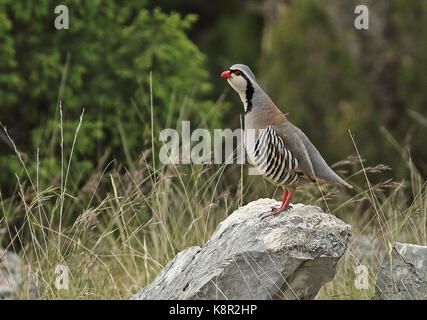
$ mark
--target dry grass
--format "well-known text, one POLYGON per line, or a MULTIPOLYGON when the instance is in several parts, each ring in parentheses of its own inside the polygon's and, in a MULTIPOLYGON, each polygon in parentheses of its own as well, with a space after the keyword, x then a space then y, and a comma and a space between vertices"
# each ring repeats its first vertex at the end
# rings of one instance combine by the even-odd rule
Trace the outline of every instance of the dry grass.
MULTIPOLYGON (((24 159, 4 127, 27 176, 22 181, 17 177, 17 194, 7 199, 0 198, 2 216, 0 223, 10 238, 8 249, 18 251, 26 264, 38 275, 41 299, 128 299, 138 290, 152 281, 160 270, 180 251, 190 246, 202 246, 212 234, 219 222, 240 205, 261 197, 271 197, 275 188, 258 177, 247 177, 240 166, 155 165, 155 144, 153 139, 152 148, 141 153, 139 160, 127 168, 100 160, 100 164, 83 186, 67 186, 74 147, 83 118, 83 113, 71 146, 65 146, 61 138, 61 172, 51 178, 51 183, 42 186, 39 181, 40 161, 37 151, 35 163, 24 159), (56 265, 67 265, 70 270, 70 290, 57 290, 54 285, 56 265), (23 218, 18 225, 15 216, 23 211, 23 218), (36 167, 35 174, 30 173, 29 166, 36 167), (69 155, 67 160, 65 151, 67 147, 69 155)), ((335 279, 322 288, 317 299, 369 299, 373 293, 376 274, 383 255, 394 241, 408 242, 427 245, 427 216, 426 183, 407 156, 405 160, 412 180, 399 182, 387 181, 373 184, 370 178, 389 169, 385 166, 366 167, 356 147, 357 156, 341 162, 335 168, 347 168, 346 174, 355 187, 355 192, 347 193, 332 186, 322 186, 321 198, 317 185, 303 189, 296 194, 294 201, 316 204, 335 214, 352 226, 353 236, 350 248, 340 262, 335 279), (370 289, 360 291, 354 287, 355 267, 362 264, 369 269, 370 289)), ((62 110, 60 106, 59 130, 63 138, 62 110)), ((30 295, 24 289, 19 298, 26 299, 30 295)))

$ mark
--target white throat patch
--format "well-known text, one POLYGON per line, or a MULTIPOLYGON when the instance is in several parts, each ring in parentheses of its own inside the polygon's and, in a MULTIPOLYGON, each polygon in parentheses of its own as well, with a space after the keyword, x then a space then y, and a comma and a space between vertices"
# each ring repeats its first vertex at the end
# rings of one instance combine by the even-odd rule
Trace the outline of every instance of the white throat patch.
POLYGON ((239 95, 242 102, 244 106, 245 112, 247 112, 247 109, 248 103, 246 99, 246 92, 248 83, 247 82, 245 78, 241 76, 237 76, 233 74, 231 74, 231 78, 226 79, 230 85, 239 95))

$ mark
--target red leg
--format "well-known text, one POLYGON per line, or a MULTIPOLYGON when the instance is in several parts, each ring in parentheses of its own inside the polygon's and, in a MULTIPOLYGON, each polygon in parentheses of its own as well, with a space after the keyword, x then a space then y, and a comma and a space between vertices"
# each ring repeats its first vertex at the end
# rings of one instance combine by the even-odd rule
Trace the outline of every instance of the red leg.
POLYGON ((274 208, 270 211, 271 213, 261 218, 263 219, 271 216, 275 216, 291 208, 290 207, 289 205, 295 191, 294 190, 292 191, 285 190, 285 191, 282 203, 280 207, 278 208, 274 208))
MULTIPOLYGON (((288 190, 284 189, 284 192, 282 202, 280 207, 278 208, 281 208, 284 204, 285 203, 288 196, 288 190)), ((272 213, 274 209, 279 209, 275 207, 272 207, 271 210, 261 213, 260 216, 261 216, 267 213, 272 213)))
POLYGON ((284 206, 285 203, 287 199, 289 194, 288 189, 287 191, 285 188, 284 193, 281 205, 280 207, 284 206))

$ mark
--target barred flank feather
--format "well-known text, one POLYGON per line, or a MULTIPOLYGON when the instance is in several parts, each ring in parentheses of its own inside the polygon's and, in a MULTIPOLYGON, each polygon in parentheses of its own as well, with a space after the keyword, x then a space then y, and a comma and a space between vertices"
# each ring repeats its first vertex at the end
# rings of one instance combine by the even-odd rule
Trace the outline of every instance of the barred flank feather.
POLYGON ((284 140, 279 136, 271 126, 266 127, 268 128, 262 130, 257 139, 253 151, 255 164, 263 175, 274 183, 280 185, 291 186, 298 181, 299 176, 295 170, 298 166, 298 161, 286 147, 284 140))

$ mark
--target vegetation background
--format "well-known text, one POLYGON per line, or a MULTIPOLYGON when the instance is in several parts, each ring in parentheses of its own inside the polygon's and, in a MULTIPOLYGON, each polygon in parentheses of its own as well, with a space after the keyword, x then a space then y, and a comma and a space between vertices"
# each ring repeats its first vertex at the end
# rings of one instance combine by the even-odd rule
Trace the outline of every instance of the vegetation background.
MULTIPOLYGON (((0 247, 18 252, 40 279, 39 294, 42 298, 127 298, 149 282, 181 250, 191 245, 203 245, 220 221, 240 205, 261 197, 275 197, 275 188, 258 177, 248 177, 241 166, 196 165, 164 166, 157 159, 160 131, 165 128, 180 128, 181 120, 191 120, 191 128, 240 128, 242 107, 238 97, 218 75, 235 62, 250 65, 260 83, 291 121, 305 131, 327 160, 356 187, 353 193, 326 186, 322 197, 315 186, 296 193, 295 200, 322 206, 352 225, 354 234, 353 246, 340 266, 337 278, 321 291, 319 298, 369 298, 373 292, 353 289, 354 266, 363 263, 369 265, 372 285, 381 259, 366 253, 377 252, 376 248, 360 249, 360 238, 384 247, 397 240, 426 245, 426 196, 427 150, 426 146, 427 82, 427 3, 398 0, 365 1, 311 0, 215 1, 112 1, 0 0, 0 217, 0 247), (69 266, 72 278, 70 291, 55 290, 54 269, 59 263, 69 266), (360 4, 368 5, 370 11, 369 30, 355 30, 353 9, 360 4), (70 30, 56 30, 54 9, 59 3, 69 7, 70 30)), ((31 297, 29 291, 21 290, 21 298, 31 297)))

